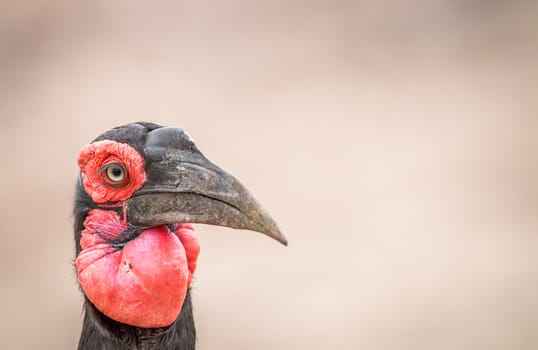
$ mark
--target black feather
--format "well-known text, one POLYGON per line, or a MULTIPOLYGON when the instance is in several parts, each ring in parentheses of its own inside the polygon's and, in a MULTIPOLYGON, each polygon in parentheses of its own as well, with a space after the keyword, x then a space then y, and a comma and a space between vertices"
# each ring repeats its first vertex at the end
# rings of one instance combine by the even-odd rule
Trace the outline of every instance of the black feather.
POLYGON ((195 349, 196 338, 196 334, 191 302, 190 291, 188 291, 180 314, 174 323, 170 326, 162 328, 143 328, 135 327, 119 323, 109 318, 96 309, 87 299, 85 303, 85 313, 83 326, 78 348, 78 350, 93 350, 97 349, 108 350, 151 350, 155 349, 170 350, 190 350, 195 349))

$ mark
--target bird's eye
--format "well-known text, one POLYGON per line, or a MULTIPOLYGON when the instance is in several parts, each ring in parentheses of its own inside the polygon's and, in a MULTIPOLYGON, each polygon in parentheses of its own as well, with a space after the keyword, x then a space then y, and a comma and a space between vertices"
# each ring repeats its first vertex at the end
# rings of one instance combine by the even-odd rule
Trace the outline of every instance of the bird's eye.
POLYGON ((121 184, 125 181, 126 177, 126 172, 121 164, 117 163, 110 163, 105 166, 102 170, 106 177, 105 181, 106 180, 112 184, 121 184))

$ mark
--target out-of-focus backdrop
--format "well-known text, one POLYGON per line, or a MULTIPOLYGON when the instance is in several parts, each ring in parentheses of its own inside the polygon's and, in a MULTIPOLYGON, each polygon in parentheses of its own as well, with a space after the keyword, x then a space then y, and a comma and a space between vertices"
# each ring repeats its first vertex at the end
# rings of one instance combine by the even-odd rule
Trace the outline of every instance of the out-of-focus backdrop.
POLYGON ((104 130, 132 121, 145 120, 185 128, 208 157, 236 176, 250 188, 279 223, 291 244, 286 248, 260 235, 216 227, 197 227, 202 249, 193 292, 200 349, 360 349, 364 350, 423 349, 538 349, 538 5, 533 1, 227 1, 223 2, 4 0, 0 3, 0 194, 0 336, 3 349, 74 349, 81 326, 81 298, 72 264, 74 253, 71 212, 78 150, 104 130))

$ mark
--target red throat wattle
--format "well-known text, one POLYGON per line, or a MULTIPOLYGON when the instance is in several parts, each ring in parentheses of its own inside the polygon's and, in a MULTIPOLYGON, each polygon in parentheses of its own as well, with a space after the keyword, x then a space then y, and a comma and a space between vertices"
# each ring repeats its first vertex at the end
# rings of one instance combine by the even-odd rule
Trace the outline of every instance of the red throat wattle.
POLYGON ((93 209, 87 216, 80 241, 82 249, 75 262, 78 273, 79 282, 86 295, 95 307, 110 318, 122 323, 145 328, 151 328, 167 326, 173 323, 179 315, 185 296, 195 270, 199 247, 192 224, 177 224, 174 231, 170 231, 169 226, 163 225, 146 229, 120 247, 112 243, 127 229, 126 223, 122 222, 116 212, 109 210, 93 209))

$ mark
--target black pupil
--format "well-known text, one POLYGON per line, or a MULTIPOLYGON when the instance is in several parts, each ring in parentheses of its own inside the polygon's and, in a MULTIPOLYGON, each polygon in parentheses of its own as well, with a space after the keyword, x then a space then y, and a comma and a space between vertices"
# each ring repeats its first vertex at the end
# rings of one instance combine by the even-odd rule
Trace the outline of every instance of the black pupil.
POLYGON ((111 170, 113 176, 116 177, 120 177, 123 173, 123 172, 122 168, 118 167, 113 167, 111 170))

